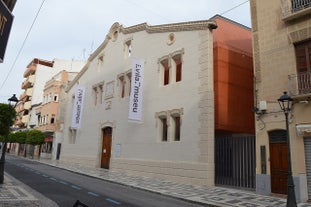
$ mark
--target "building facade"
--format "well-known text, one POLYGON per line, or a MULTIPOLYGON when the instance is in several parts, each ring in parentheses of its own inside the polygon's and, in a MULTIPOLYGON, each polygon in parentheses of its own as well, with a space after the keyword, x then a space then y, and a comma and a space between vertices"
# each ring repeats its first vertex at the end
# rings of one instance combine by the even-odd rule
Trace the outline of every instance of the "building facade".
POLYGON ((70 81, 74 79, 78 72, 68 72, 64 70, 55 75, 51 79, 47 81, 44 87, 43 94, 42 104, 37 108, 36 113, 38 120, 38 126, 34 127, 38 130, 44 132, 45 136, 45 143, 41 149, 41 157, 46 158, 52 158, 56 159, 57 155, 57 149, 58 143, 61 143, 61 141, 57 135, 61 129, 61 125, 63 124, 63 119, 60 119, 60 115, 61 109, 60 105, 62 96, 64 95, 64 90, 70 81))
POLYGON ((34 58, 28 65, 23 75, 25 79, 21 87, 24 91, 19 98, 20 102, 18 103, 17 110, 17 120, 16 124, 21 128, 32 128, 38 125, 38 118, 36 114, 36 109, 41 105, 45 83, 50 79, 56 74, 61 71, 66 69, 68 71, 75 72, 79 72, 85 63, 84 61, 78 61, 55 59, 50 61, 34 58))
MULTIPOLYGON (((117 22, 112 26, 105 40, 90 57, 88 62, 67 89, 68 97, 63 132, 63 141, 60 159, 85 165, 123 171, 139 175, 146 175, 165 178, 176 181, 204 185, 214 185, 215 169, 214 145, 215 137, 214 54, 213 30, 217 28, 217 20, 224 29, 227 23, 236 24, 219 16, 212 20, 150 26, 145 23, 129 27, 124 27, 117 22)), ((253 119, 242 121, 230 128, 220 121, 219 129, 228 134, 241 134, 253 132, 251 128, 243 129, 239 126, 248 125, 253 119)), ((222 73, 228 73, 229 67, 237 72, 245 70, 246 66, 233 68, 234 64, 227 64, 228 58, 223 61, 219 61, 218 64, 224 63, 216 76, 220 78, 222 73)), ((245 37, 251 46, 251 37, 250 30, 237 24, 235 33, 244 30, 248 31, 245 37)), ((223 86, 216 85, 228 97, 228 91, 222 90, 232 84, 227 80, 222 80, 223 86)), ((251 63, 251 49, 240 54, 239 58, 245 57, 251 63)), ((251 65, 246 73, 252 80, 252 69, 251 65)), ((229 41, 219 37, 219 45, 229 41)), ((223 107, 217 108, 222 112, 230 103, 226 103, 223 107)), ((226 47, 232 49, 240 44, 235 43, 226 47)), ((252 96, 252 90, 247 89, 248 96, 252 96)), ((234 51, 243 51, 238 46, 234 51)), ((253 114, 251 107, 247 113, 253 114)), ((243 41, 244 33, 239 38, 243 41)), ((230 79, 236 81, 237 76, 230 79)))
POLYGON ((254 60, 255 88, 255 103, 257 115, 256 122, 256 149, 257 159, 256 164, 257 192, 263 194, 287 194, 288 161, 287 154, 288 150, 286 138, 286 132, 285 116, 278 103, 278 100, 285 90, 294 100, 294 104, 289 116, 289 130, 291 159, 297 202, 304 201, 311 199, 311 158, 310 154, 311 150, 311 106, 309 102, 311 95, 311 72, 311 20, 310 16, 311 12, 311 1, 289 0, 276 1, 260 0, 251 0, 251 9, 253 36, 254 60))

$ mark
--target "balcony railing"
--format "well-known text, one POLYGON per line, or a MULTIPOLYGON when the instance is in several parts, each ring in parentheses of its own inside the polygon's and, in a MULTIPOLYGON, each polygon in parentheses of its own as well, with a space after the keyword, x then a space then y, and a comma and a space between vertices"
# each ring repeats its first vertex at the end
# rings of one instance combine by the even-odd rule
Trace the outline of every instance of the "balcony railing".
POLYGON ((289 90, 291 95, 294 96, 304 96, 309 94, 311 97, 311 72, 301 72, 301 73, 290 75, 288 76, 289 80, 289 90))
POLYGON ((289 20, 294 18, 297 17, 307 14, 311 12, 311 0, 281 0, 282 6, 282 14, 284 19, 289 19, 289 20))

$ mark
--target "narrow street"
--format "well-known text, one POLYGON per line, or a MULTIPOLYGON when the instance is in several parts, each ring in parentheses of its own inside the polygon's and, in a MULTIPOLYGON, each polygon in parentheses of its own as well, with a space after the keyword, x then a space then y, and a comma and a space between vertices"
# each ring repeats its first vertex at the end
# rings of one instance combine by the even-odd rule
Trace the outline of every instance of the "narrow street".
POLYGON ((7 173, 11 175, 55 202, 61 207, 71 207, 78 200, 91 207, 115 206, 140 207, 164 207, 199 207, 200 205, 189 203, 175 199, 144 191, 121 185, 89 177, 46 165, 16 157, 8 156, 5 169, 7 173))

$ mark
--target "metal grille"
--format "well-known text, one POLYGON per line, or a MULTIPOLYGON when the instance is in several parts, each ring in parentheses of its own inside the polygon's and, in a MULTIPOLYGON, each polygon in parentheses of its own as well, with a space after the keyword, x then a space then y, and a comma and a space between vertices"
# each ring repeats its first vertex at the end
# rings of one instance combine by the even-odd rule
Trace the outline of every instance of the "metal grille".
POLYGON ((223 186, 230 186, 238 188, 249 189, 255 189, 255 153, 255 136, 242 136, 240 137, 220 137, 216 138, 215 143, 215 184, 223 186))
POLYGON ((280 143, 287 142, 286 137, 286 130, 274 130, 269 132, 268 131, 269 138, 269 142, 272 143, 280 143))
POLYGON ((305 153, 306 170, 307 172, 307 180, 308 194, 308 198, 311 199, 311 137, 307 137, 304 139, 305 153))
POLYGON ((310 7, 311 3, 311 0, 293 0, 291 1, 292 7, 292 11, 295 12, 296 12, 305 8, 306 8, 310 7))
POLYGON ((308 8, 311 7, 311 0, 281 0, 282 9, 282 13, 284 17, 288 16, 300 11, 308 8))

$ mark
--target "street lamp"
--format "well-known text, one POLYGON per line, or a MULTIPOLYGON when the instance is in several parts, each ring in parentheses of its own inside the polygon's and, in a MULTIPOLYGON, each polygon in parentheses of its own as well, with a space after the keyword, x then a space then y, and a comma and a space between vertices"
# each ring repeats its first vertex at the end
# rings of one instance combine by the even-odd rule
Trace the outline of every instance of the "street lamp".
POLYGON ((287 196, 287 207, 297 207, 296 199, 295 194, 295 187, 294 185, 292 171, 291 158, 290 141, 289 130, 288 115, 291 110, 293 103, 293 99, 286 93, 288 92, 284 92, 284 93, 278 100, 279 104, 285 115, 286 121, 286 133, 287 145, 288 151, 287 149, 288 165, 288 177, 287 196))
POLYGON ((3 184, 4 178, 4 172, 5 158, 5 154, 7 149, 7 145, 10 128, 11 122, 13 117, 12 116, 12 111, 15 107, 18 102, 18 100, 15 94, 14 93, 12 97, 8 99, 8 105, 10 109, 8 114, 9 114, 8 120, 7 123, 7 129, 6 134, 4 138, 4 143, 2 149, 2 153, 0 161, 0 184, 3 184))

